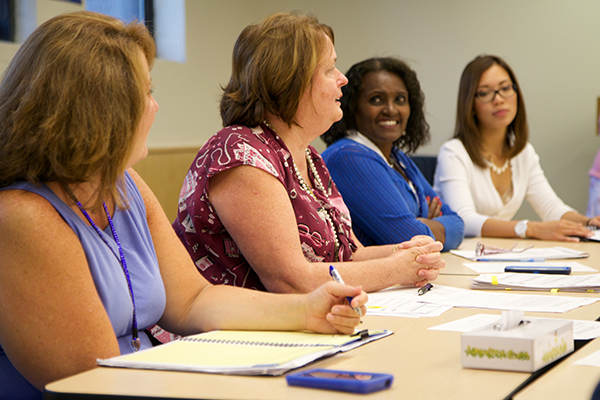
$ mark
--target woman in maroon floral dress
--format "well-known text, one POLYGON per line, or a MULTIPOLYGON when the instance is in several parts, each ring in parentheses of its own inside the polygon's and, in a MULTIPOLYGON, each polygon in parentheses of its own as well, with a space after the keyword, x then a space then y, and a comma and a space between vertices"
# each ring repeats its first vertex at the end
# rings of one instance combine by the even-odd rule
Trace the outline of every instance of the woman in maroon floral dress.
POLYGON ((235 44, 231 79, 224 91, 220 107, 224 128, 212 137, 200 150, 187 175, 180 195, 178 217, 173 226, 200 271, 209 282, 277 292, 309 292, 330 279, 329 266, 334 265, 348 284, 361 285, 367 291, 375 291, 395 284, 421 286, 436 278, 446 263, 439 257, 442 244, 422 235, 399 245, 364 247, 353 237, 349 213, 320 156, 309 144, 343 116, 340 107, 341 87, 347 83, 346 77, 335 67, 336 57, 333 31, 314 17, 293 13, 280 13, 268 17, 260 23, 246 27, 235 44))

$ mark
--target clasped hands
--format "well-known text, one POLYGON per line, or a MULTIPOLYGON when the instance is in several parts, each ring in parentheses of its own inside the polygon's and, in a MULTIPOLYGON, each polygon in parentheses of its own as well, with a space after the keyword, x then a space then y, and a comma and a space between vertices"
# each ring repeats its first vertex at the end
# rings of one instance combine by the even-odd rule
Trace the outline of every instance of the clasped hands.
POLYGON ((405 285, 414 285, 416 287, 422 287, 430 281, 437 279, 440 269, 445 267, 446 263, 441 257, 442 243, 433 240, 430 236, 423 235, 413 236, 411 240, 397 244, 393 247, 391 256, 400 258, 407 273, 403 280, 398 284, 405 285))

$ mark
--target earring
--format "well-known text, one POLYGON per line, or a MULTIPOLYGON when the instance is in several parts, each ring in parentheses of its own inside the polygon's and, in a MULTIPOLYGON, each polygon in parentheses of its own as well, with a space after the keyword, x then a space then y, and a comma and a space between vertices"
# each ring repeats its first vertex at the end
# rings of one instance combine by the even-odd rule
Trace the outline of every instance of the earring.
POLYGON ((512 129, 508 132, 507 139, 509 147, 509 148, 513 148, 515 144, 516 138, 515 131, 512 129))

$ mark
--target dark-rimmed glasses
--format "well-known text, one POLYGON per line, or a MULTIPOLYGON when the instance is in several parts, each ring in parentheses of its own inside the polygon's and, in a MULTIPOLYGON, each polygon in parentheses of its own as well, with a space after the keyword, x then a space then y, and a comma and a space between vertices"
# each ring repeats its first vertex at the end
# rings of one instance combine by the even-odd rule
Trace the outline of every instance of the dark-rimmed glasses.
POLYGON ((516 84, 510 84, 503 86, 499 89, 494 91, 489 89, 481 89, 476 92, 475 96, 479 101, 483 103, 487 103, 492 102, 497 94, 501 96, 502 98, 507 99, 513 97, 516 93, 516 84))
POLYGON ((476 257, 481 257, 487 255, 499 254, 512 252, 515 253, 519 253, 524 251, 533 247, 533 245, 528 246, 522 249, 516 249, 517 243, 509 249, 499 247, 491 246, 487 246, 481 243, 482 242, 477 242, 475 252, 476 257))

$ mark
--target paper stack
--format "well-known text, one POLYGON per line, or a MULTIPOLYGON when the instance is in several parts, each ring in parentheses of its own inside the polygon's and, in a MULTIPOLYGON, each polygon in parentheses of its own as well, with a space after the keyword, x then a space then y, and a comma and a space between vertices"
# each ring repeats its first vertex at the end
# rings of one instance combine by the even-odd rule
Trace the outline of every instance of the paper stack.
POLYGON ((476 255, 474 250, 451 250, 450 253, 475 261, 517 261, 530 262, 561 259, 577 259, 590 257, 588 253, 558 246, 557 247, 543 248, 532 248, 518 252, 504 252, 496 254, 487 254, 479 256, 476 255))
POLYGON ((536 274, 502 273, 504 274, 483 274, 476 278, 472 279, 471 289, 489 289, 512 290, 560 291, 584 292, 596 292, 600 291, 600 274, 568 276, 562 275, 536 274))

